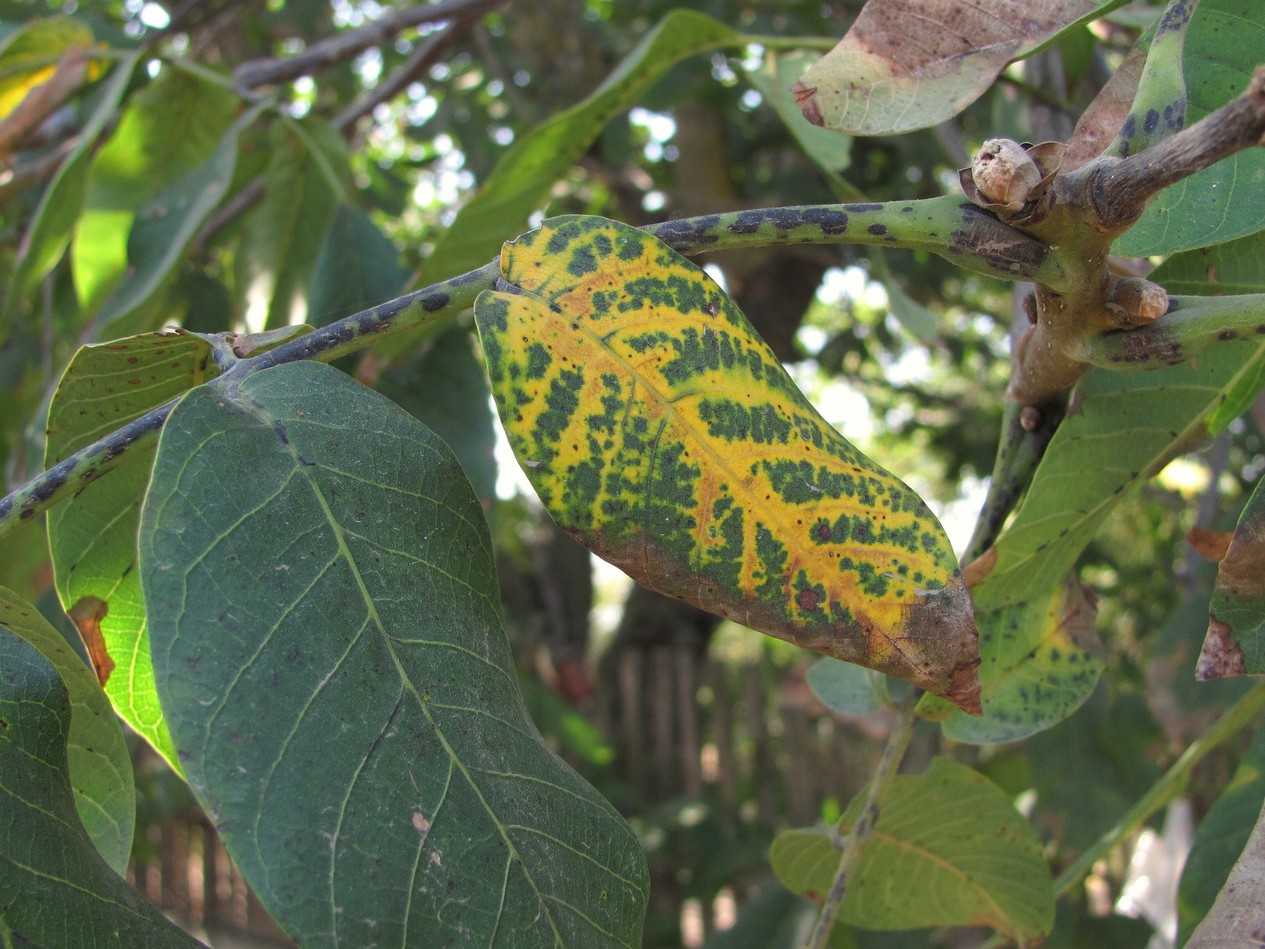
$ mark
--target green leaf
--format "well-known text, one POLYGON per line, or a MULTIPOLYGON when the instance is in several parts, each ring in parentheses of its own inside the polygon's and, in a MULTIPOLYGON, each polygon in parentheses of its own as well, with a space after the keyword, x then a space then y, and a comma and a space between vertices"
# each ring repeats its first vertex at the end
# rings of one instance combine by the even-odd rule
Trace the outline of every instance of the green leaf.
POLYGON ((804 114, 818 125, 856 135, 894 134, 932 126, 955 115, 989 89, 1007 63, 1056 38, 1066 28, 1101 15, 1121 0, 1053 0, 1020 8, 1007 0, 977 0, 967 5, 926 4, 925 0, 869 0, 838 45, 805 72, 794 88, 804 114))
POLYGON ((68 246, 88 193, 90 175, 97 138, 114 117, 143 52, 137 51, 116 64, 95 108, 87 119, 79 135, 79 142, 67 156, 43 194, 21 247, 4 303, 5 323, 20 300, 57 264, 68 246))
POLYGON ((1206 915, 1225 883, 1231 868, 1246 844, 1265 801, 1265 729, 1258 728, 1251 745, 1240 761, 1232 779, 1200 822, 1183 869, 1177 895, 1179 923, 1177 946, 1185 945, 1194 929, 1206 915))
POLYGON ((328 366, 304 362, 264 370, 236 384, 199 387, 184 398, 164 428, 138 540, 159 693, 191 785, 222 832, 232 855, 272 914, 304 944, 639 945, 647 881, 642 847, 618 814, 549 750, 525 714, 499 615, 490 540, 475 498, 447 446, 398 407, 328 366))
POLYGON ((676 63, 690 56, 712 49, 744 45, 748 39, 702 13, 680 9, 669 12, 592 94, 516 141, 438 242, 423 272, 428 282, 436 282, 482 266, 496 255, 502 242, 525 229, 529 216, 546 204, 551 186, 588 150, 606 124, 631 105, 676 63))
POLYGON ((1222 411, 1229 397, 1243 398, 1245 382, 1253 392, 1265 365, 1265 347, 1248 342, 1224 344, 1202 354, 1198 362, 1145 373, 1116 373, 1092 369, 1079 386, 1068 415, 1055 434, 1012 524, 997 542, 997 567, 971 592, 978 608, 1021 603, 1046 592, 1049 577, 1068 573, 1101 524, 1132 487, 1158 472, 1169 459, 1198 446, 1234 418, 1222 411))
POLYGON ((1104 668, 1103 649, 1095 627, 1096 608, 1073 574, 1044 594, 1008 607, 978 611, 981 659, 982 717, 968 716, 938 699, 920 704, 919 712, 939 718, 932 706, 943 706, 942 730, 948 739, 975 744, 1015 741, 1050 727, 1072 715, 1090 697, 1104 668))
POLYGON ((850 715, 864 715, 890 703, 885 677, 881 673, 850 663, 827 657, 819 660, 809 667, 806 678, 808 684, 818 699, 831 710, 850 715))
POLYGON ((318 326, 326 325, 339 318, 398 296, 406 284, 409 274, 399 261, 399 252, 390 240, 364 212, 344 202, 338 206, 315 260, 308 303, 309 323, 318 326))
POLYGON ((1161 285, 1172 295, 1194 294, 1198 295, 1247 294, 1265 293, 1265 270, 1261 266, 1261 260, 1265 258, 1265 233, 1259 233, 1211 247, 1170 256, 1149 275, 1149 279, 1161 285))
MULTIPOLYGON (((167 66, 159 77, 129 101, 113 134, 97 154, 92 169, 84 212, 79 220, 71 253, 76 285, 83 310, 95 313, 136 261, 129 258, 128 243, 134 222, 155 217, 184 216, 172 207, 181 191, 168 191, 222 150, 221 139, 232 125, 240 102, 231 90, 189 71, 167 66)), ((202 203, 192 185, 209 186, 210 181, 191 182, 182 202, 202 203)), ((217 203, 229 181, 224 178, 211 196, 217 203)), ((231 159, 226 172, 231 179, 231 159)))
POLYGON ((505 245, 500 258, 505 291, 481 293, 474 309, 496 401, 511 445, 552 518, 589 547, 648 587, 815 651, 888 672, 977 711, 977 631, 951 546, 939 523, 915 493, 852 446, 817 413, 734 304, 700 268, 636 228, 594 217, 564 217, 505 245))
POLYGON ((1204 680, 1265 672, 1265 488, 1258 482, 1241 513, 1229 547, 1219 566, 1209 608, 1209 625, 1196 669, 1197 678, 1204 680))
POLYGON ((851 138, 836 131, 819 127, 807 121, 803 116, 790 90, 792 85, 818 56, 814 53, 803 51, 785 53, 768 50, 760 68, 746 70, 747 78, 781 119, 808 156, 815 162, 843 197, 853 200, 861 200, 861 196, 839 176, 850 165, 851 138))
POLYGON ((115 872, 122 875, 130 857, 135 818, 135 793, 130 756, 111 706, 94 675, 57 630, 33 607, 5 588, 0 588, 0 626, 34 646, 53 666, 67 688, 71 714, 67 745, 69 774, 80 819, 94 845, 115 872))
POLYGON ((497 498, 495 492, 497 472, 495 453, 497 437, 487 377, 476 354, 477 345, 467 327, 453 327, 439 336, 408 361, 383 373, 376 388, 419 420, 445 442, 454 452, 484 509, 489 511, 497 498))
POLYGON ((0 932, 6 945, 61 946, 196 946, 200 944, 165 919, 161 912, 119 876, 99 853, 79 820, 67 751, 78 713, 72 711, 72 700, 52 664, 35 646, 0 626, 0 894, 0 932))
POLYGON ((246 305, 248 325, 274 328, 307 319, 309 285, 326 235, 345 196, 350 175, 346 144, 331 126, 311 116, 302 120, 277 122, 270 131, 270 158, 265 177, 264 201, 248 217, 242 244, 236 253, 238 287, 246 305))
POLYGON ((218 148, 210 158, 187 175, 156 195, 139 210, 128 240, 128 270, 98 314, 98 321, 116 332, 137 331, 156 328, 163 320, 162 310, 155 314, 145 308, 161 301, 156 294, 174 276, 186 249, 210 214, 219 205, 233 178, 240 134, 252 124, 264 110, 262 103, 244 114, 225 134, 218 148))
MULTIPOLYGON (((92 483, 48 512, 49 538, 58 595, 67 611, 84 598, 98 597, 108 609, 100 624, 105 646, 115 665, 104 688, 119 715, 179 771, 179 767, 155 691, 143 600, 136 565, 135 543, 141 501, 147 488, 154 448, 135 448, 123 456, 123 466, 92 483)), ((50 467, 86 445, 214 375, 208 344, 195 336, 154 334, 82 348, 66 369, 50 404, 45 463, 50 467)))
MULTIPOLYGON (((1054 892, 1039 839, 1002 791, 984 776, 950 759, 936 758, 924 775, 897 776, 880 801, 878 817, 850 880, 840 913, 841 921, 866 928, 888 930, 932 926, 985 925, 1016 941, 1038 940, 1050 931, 1054 916, 1054 892)), ((831 828, 788 830, 777 835, 769 853, 775 874, 791 891, 820 897, 829 891, 840 857, 831 828)), ((864 804, 864 793, 855 799, 842 820, 846 830, 864 804)))
MULTIPOLYGON (((1265 152, 1258 148, 1242 151, 1164 190, 1152 201, 1140 221, 1114 244, 1113 253, 1125 256, 1145 256, 1171 253, 1219 243, 1260 231, 1265 217, 1265 152)), ((1215 110, 1246 88, 1265 48, 1265 7, 1256 0, 1201 0, 1189 25, 1182 62, 1188 94, 1187 126, 1215 110)))

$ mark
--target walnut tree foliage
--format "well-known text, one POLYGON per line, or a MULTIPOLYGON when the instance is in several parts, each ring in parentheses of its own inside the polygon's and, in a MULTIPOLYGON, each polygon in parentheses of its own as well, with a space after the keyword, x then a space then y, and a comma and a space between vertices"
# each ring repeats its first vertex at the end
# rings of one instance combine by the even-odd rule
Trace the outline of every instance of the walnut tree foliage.
POLYGON ((1248 742, 1265 690, 1244 677, 1265 672, 1259 425, 1264 366, 1265 16, 1253 0, 1058 0, 1020 17, 1001 0, 739 3, 448 0, 416 4, 210 3, 0 3, 0 378, 10 410, 0 417, 6 489, 0 516, 0 931, 7 943, 183 945, 186 937, 123 881, 136 821, 136 788, 123 723, 191 790, 266 908, 301 945, 635 946, 680 938, 655 912, 647 854, 653 822, 562 726, 522 657, 545 645, 567 698, 615 689, 610 656, 665 638, 704 652, 720 618, 787 642, 775 661, 806 672, 822 716, 883 722, 873 773, 822 806, 823 822, 768 839, 757 869, 722 840, 677 870, 717 892, 726 868, 765 883, 715 945, 1143 945, 1150 930, 1104 913, 1084 883, 1120 895, 1122 854, 1181 797, 1200 820, 1181 879, 1148 915, 1168 939, 1206 946, 1261 914, 1237 883, 1257 871, 1261 741, 1248 742), (559 552, 561 530, 641 583, 601 663, 588 642, 588 558, 559 552), (496 498, 495 418, 537 500, 496 498), (982 505, 970 540, 944 529, 967 497, 982 505), (852 393, 845 412, 810 385, 852 393), (533 600, 553 621, 527 633, 533 600))

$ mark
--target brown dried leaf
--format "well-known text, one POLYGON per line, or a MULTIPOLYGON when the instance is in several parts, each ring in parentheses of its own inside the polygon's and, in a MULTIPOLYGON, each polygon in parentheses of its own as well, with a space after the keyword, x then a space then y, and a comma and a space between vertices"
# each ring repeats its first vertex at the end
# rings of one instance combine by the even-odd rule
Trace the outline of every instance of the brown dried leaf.
POLYGON ((845 37, 795 84, 793 91, 808 121, 851 134, 891 134, 932 126, 958 113, 986 90, 1006 64, 1096 8, 1095 0, 1043 0, 1018 5, 1011 0, 975 0, 971 4, 952 0, 869 0, 845 37))
POLYGON ((101 628, 101 623, 108 613, 108 602, 96 596, 86 596, 79 599, 69 610, 68 614, 79 633, 100 683, 104 688, 116 664, 109 656, 101 628))

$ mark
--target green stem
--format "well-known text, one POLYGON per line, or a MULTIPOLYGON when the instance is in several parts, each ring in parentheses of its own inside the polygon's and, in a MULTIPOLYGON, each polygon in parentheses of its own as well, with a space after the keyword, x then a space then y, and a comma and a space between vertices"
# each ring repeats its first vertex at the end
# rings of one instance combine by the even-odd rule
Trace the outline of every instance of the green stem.
MULTIPOLYGON (((734 212, 679 220, 650 227, 646 230, 684 254, 795 243, 848 243, 899 247, 936 252, 964 268, 1004 279, 1028 279, 1059 286, 1064 271, 1045 246, 957 197, 946 197, 906 202, 806 206, 734 212)), ((235 378, 269 367, 302 359, 330 361, 355 353, 377 342, 447 320, 471 306, 480 292, 493 287, 500 274, 496 259, 481 268, 352 315, 225 368, 235 378)), ((35 516, 115 467, 124 453, 155 438, 175 404, 173 400, 59 462, 0 501, 0 537, 22 521, 35 516)))
POLYGON ((997 538, 1007 517, 1014 510, 1032 478, 1064 413, 1051 409, 1041 413, 1036 429, 1028 430, 1022 423, 1023 409, 1015 399, 1006 399, 1002 428, 994 467, 974 532, 961 558, 963 563, 967 564, 984 554, 997 538))
MULTIPOLYGON (((479 291, 492 287, 499 272, 496 260, 477 270, 352 315, 236 363, 225 374, 240 375, 304 358, 328 362, 358 351, 382 339, 411 332, 450 319, 471 306, 479 291)), ((62 460, 0 500, 0 536, 78 491, 107 472, 117 467, 131 450, 154 442, 178 400, 173 399, 155 408, 62 460)))
POLYGON ((649 226, 644 229, 684 255, 730 249, 803 243, 826 244, 865 244, 927 251, 941 256, 964 269, 1005 280, 1030 280, 1058 289, 1066 283, 1064 269, 1045 244, 1013 228, 959 196, 947 196, 909 201, 795 206, 731 212, 677 220, 649 226))
POLYGON ((843 851, 830 889, 825 899, 805 949, 826 949, 833 929, 837 921, 851 879, 859 863, 861 855, 873 834, 879 815, 879 803, 897 774, 905 756, 917 722, 915 709, 922 690, 915 688, 910 690, 897 707, 898 716, 870 783, 864 804, 843 844, 843 851))
POLYGON ((1247 339, 1259 342, 1265 339, 1265 294, 1239 294, 1224 296, 1171 296, 1169 312, 1147 325, 1134 329, 1104 334, 1087 341, 1079 358, 1090 364, 1117 371, 1143 371, 1163 368, 1189 361, 1206 349, 1219 343, 1247 339))
POLYGON ((1122 158, 1141 151, 1181 129, 1184 123, 1186 106, 1186 92, 1183 70, 1175 65, 1181 63, 1188 23, 1198 5, 1198 0, 1171 0, 1156 24, 1130 111, 1118 135, 1105 151, 1106 155, 1122 158), (1148 113, 1160 118, 1148 122, 1148 113))
POLYGON ((1265 704, 1265 683, 1259 683, 1217 719, 1207 731, 1189 746, 1181 756, 1132 808, 1054 881, 1056 896, 1067 896, 1086 873, 1117 844, 1140 828, 1146 820, 1177 797, 1183 790, 1195 765, 1210 752, 1231 738, 1250 721, 1265 704))

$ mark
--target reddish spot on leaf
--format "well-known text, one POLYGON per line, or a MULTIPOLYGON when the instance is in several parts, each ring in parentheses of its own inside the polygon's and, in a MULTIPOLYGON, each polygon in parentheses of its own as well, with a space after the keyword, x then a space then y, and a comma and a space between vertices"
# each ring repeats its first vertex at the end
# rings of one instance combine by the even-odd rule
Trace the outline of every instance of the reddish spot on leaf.
POLYGON ((108 603, 103 599, 93 596, 86 596, 79 599, 69 610, 68 614, 79 633, 101 685, 105 686, 116 665, 109 655, 101 629, 101 622, 108 614, 108 603))
POLYGON ((818 607, 818 594, 814 591, 810 589, 804 589, 799 592, 796 597, 797 604, 802 611, 807 612, 815 611, 818 607))

